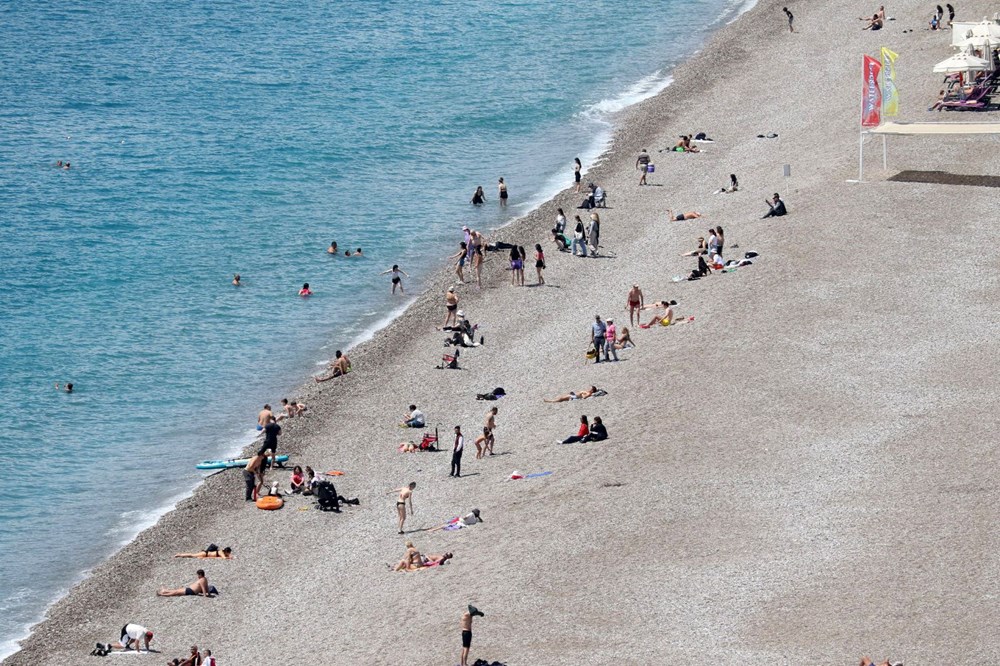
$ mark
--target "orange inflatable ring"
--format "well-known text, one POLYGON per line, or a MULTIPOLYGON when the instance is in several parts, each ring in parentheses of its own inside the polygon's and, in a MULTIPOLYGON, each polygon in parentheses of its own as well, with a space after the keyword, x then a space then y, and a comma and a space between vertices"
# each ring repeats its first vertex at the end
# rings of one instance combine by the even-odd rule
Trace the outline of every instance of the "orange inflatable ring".
POLYGON ((282 508, 284 501, 280 497, 274 496, 263 496, 256 500, 256 505, 259 509, 266 510, 276 510, 282 508))

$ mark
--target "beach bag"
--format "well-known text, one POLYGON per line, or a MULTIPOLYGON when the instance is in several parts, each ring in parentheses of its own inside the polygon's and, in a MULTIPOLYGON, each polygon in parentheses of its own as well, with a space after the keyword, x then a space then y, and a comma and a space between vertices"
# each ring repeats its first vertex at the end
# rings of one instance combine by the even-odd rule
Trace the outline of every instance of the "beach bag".
POLYGON ((333 483, 329 481, 322 481, 317 484, 315 492, 320 510, 327 511, 339 511, 339 504, 337 492, 333 483))
POLYGON ((647 164, 646 169, 647 173, 654 173, 655 171, 655 165, 653 164, 647 164))

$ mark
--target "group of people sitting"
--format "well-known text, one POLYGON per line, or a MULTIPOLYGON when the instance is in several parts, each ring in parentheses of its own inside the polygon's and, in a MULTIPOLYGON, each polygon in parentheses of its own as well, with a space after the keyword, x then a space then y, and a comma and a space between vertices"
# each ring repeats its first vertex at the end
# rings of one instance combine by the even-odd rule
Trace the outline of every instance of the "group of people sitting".
POLYGON ((297 399, 290 401, 286 398, 282 398, 280 402, 282 408, 282 412, 276 416, 276 422, 295 417, 304 415, 307 410, 306 405, 297 399))
POLYGON ((475 335, 478 328, 478 324, 474 325, 466 318, 463 310, 458 310, 456 314, 456 323, 452 326, 444 325, 441 330, 450 332, 451 336, 444 339, 444 346, 469 347, 477 347, 484 344, 484 337, 480 336, 478 343, 475 339, 475 335))
POLYGON ((587 415, 582 415, 577 434, 566 438, 562 440, 557 440, 557 444, 564 444, 580 442, 588 442, 603 441, 608 439, 608 432, 602 421, 601 417, 594 417, 593 423, 589 423, 587 415))

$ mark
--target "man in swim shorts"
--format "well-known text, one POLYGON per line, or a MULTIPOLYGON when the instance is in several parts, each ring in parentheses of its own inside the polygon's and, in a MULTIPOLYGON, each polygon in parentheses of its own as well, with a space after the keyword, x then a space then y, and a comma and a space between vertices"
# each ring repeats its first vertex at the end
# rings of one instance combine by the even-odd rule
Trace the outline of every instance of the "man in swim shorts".
POLYGON ((643 294, 637 283, 633 284, 631 289, 628 293, 627 298, 627 305, 626 309, 630 312, 630 325, 634 326, 636 317, 638 316, 638 311, 643 305, 643 294))
POLYGON ((324 382, 334 378, 344 376, 351 371, 351 364, 348 358, 343 354, 341 350, 336 350, 335 355, 335 359, 330 365, 331 372, 326 376, 314 378, 316 382, 324 382))
POLYGON ((252 457, 246 466, 243 471, 245 482, 245 501, 254 501, 263 483, 264 477, 264 462, 267 456, 271 452, 264 450, 252 457))
POLYGON ((270 404, 265 404, 262 410, 259 412, 257 422, 257 430, 259 431, 263 430, 273 413, 270 404))
POLYGON ((473 606, 469 605, 467 610, 462 616, 460 624, 462 645, 462 649, 460 659, 460 666, 468 666, 468 657, 471 646, 472 638, 472 619, 476 616, 485 617, 483 613, 473 606))
POLYGON ((197 579, 194 583, 184 587, 175 589, 161 588, 157 593, 158 596, 172 597, 179 596, 190 596, 194 595, 203 596, 209 596, 210 592, 210 588, 204 570, 200 569, 196 571, 197 579))

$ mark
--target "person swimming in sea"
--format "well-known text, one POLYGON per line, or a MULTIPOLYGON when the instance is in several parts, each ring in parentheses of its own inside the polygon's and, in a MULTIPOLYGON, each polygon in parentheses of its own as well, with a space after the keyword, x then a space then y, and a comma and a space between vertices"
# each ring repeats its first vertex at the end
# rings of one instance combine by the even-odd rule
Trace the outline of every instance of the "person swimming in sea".
MULTIPOLYGON (((73 383, 66 383, 64 388, 65 392, 70 393, 74 392, 73 391, 73 383)), ((55 383, 55 389, 58 390, 61 388, 59 383, 55 383)))
POLYGON ((358 247, 360 248, 357 248, 353 256, 358 257, 359 257, 363 256, 362 252, 362 248, 358 247))
POLYGON ((241 278, 240 274, 236 273, 238 274, 234 274, 234 277, 232 281, 232 285, 235 286, 241 286, 241 278))
POLYGON ((303 286, 297 294, 302 297, 307 297, 312 295, 313 293, 309 286, 309 283, 304 283, 303 286))
POLYGON ((486 201, 485 194, 482 186, 478 186, 470 202, 474 205, 483 205, 486 201))
POLYGON ((327 253, 335 256, 339 254, 338 246, 336 241, 333 241, 327 250, 327 253))

